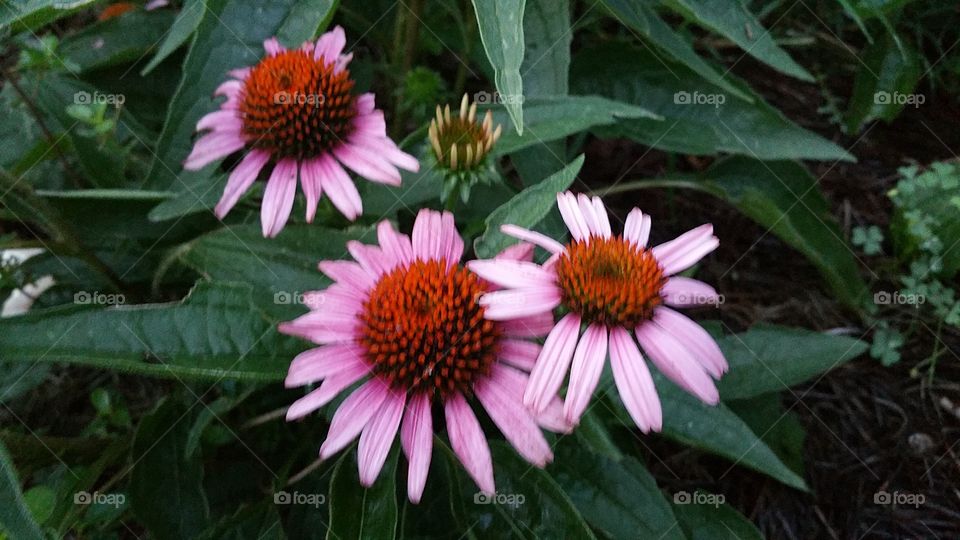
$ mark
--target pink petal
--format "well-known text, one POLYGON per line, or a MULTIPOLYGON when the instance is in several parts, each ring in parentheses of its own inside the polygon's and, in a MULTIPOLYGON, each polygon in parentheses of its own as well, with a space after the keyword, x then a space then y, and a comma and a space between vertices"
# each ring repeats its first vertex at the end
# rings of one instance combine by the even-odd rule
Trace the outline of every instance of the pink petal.
POLYGON ((440 212, 427 209, 421 209, 416 217, 411 235, 413 251, 415 258, 426 261, 431 260, 439 260, 442 256, 440 237, 442 233, 443 222, 440 212))
POLYGON ((660 260, 667 258, 676 253, 684 251, 701 243, 713 235, 713 228, 711 224, 704 224, 690 230, 671 240, 658 245, 653 248, 654 255, 660 260))
POLYGON ((196 126, 196 131, 211 130, 238 133, 242 130, 243 121, 235 110, 226 109, 228 110, 218 110, 204 115, 198 122, 196 126))
POLYGON ((217 217, 223 219, 226 215, 250 187, 257 178, 262 168, 270 160, 270 154, 264 151, 255 149, 250 151, 231 172, 222 196, 214 210, 217 217))
POLYGON ((213 131, 203 136, 197 140, 192 150, 183 163, 183 167, 188 170, 198 170, 213 162, 221 159, 243 148, 246 144, 238 132, 213 131))
POLYGON ((514 396, 498 385, 495 371, 490 378, 482 381, 474 386, 475 395, 487 411, 491 419, 497 426, 505 437, 524 459, 537 466, 542 468, 553 459, 553 455, 547 442, 537 424, 520 402, 519 396, 514 396))
POLYGON ((495 488, 492 460, 489 447, 478 420, 461 394, 453 394, 445 401, 445 413, 448 436, 453 450, 460 460, 481 491, 488 494, 494 494, 495 488))
POLYGON ((320 449, 320 459, 326 459, 346 446, 357 437, 390 393, 389 387, 378 377, 373 377, 344 400, 334 415, 329 428, 327 437, 320 449))
POLYGON ((358 115, 363 116, 369 115, 375 111, 375 95, 372 93, 366 93, 358 96, 355 101, 358 115))
POLYGON ((574 313, 569 313, 557 323, 556 327, 549 334, 545 342, 540 356, 534 369, 531 373, 529 382, 523 397, 523 403, 532 409, 535 413, 539 413, 545 409, 550 399, 555 396, 561 385, 569 367, 579 335, 580 327, 580 316, 574 313))
POLYGON ((529 341, 510 339, 503 339, 501 343, 498 356, 498 360, 521 369, 528 372, 532 370, 540 353, 541 349, 540 345, 529 341))
POLYGON ((301 337, 319 344, 349 342, 355 339, 359 322, 356 316, 352 314, 348 315, 324 310, 313 310, 291 321, 280 323, 277 328, 281 333, 301 337))
POLYGON ((576 199, 578 207, 586 222, 589 231, 592 236, 602 237, 602 228, 599 217, 596 212, 596 209, 589 198, 584 194, 579 194, 576 199))
MULTIPOLYGON (((351 142, 355 143, 362 148, 370 152, 375 156, 381 157, 387 163, 406 170, 414 172, 419 171, 419 161, 413 156, 399 149, 392 140, 384 136, 373 137, 363 133, 358 133, 351 138, 351 142)), ((387 171, 386 163, 380 167, 387 171)))
POLYGON ((349 240, 346 245, 348 251, 359 264, 370 274, 378 278, 384 273, 393 267, 393 261, 383 254, 379 247, 365 245, 355 240, 349 240))
POLYGON ((674 382, 706 403, 712 405, 719 403, 719 394, 712 380, 693 356, 682 344, 657 324, 646 323, 639 326, 636 330, 636 336, 641 345, 658 369, 674 382))
POLYGON ((271 174, 266 187, 261 207, 261 216, 262 232, 265 239, 274 237, 280 232, 287 221, 291 212, 296 192, 298 166, 296 161, 291 159, 282 159, 275 167, 271 174))
POLYGON ((244 88, 243 82, 239 80, 229 79, 220 84, 215 90, 213 94, 215 96, 224 96, 228 98, 228 101, 237 99, 244 88))
POLYGON ((325 63, 335 62, 342 52, 346 44, 345 32, 341 26, 337 25, 331 30, 325 33, 317 40, 314 52, 314 59, 318 60, 322 57, 325 63))
POLYGON ((555 285, 495 291, 484 294, 479 301, 480 305, 485 306, 485 317, 490 320, 500 321, 521 318, 550 312, 561 303, 561 290, 555 285))
POLYGON ((628 215, 625 222, 623 236, 627 239, 631 241, 639 247, 646 247, 651 227, 651 220, 650 216, 643 214, 638 208, 634 208, 628 215))
POLYGON ((318 158, 321 175, 321 183, 332 203, 346 218, 352 221, 362 214, 362 201, 356 187, 341 166, 334 158, 328 155, 324 155, 318 158))
POLYGON ((324 346, 310 349, 297 355, 291 363, 284 383, 285 387, 289 388, 312 383, 348 369, 354 366, 368 366, 362 349, 351 343, 324 346))
POLYGON ((359 291, 366 291, 373 287, 375 281, 375 277, 364 270, 358 263, 337 260, 335 261, 321 261, 318 266, 321 272, 322 272, 335 281, 349 287, 359 291))
POLYGON ((601 237, 609 238, 613 236, 607 212, 600 198, 601 197, 593 197, 591 201, 593 205, 599 232, 601 237))
POLYGON ((309 159, 303 161, 300 165, 300 178, 301 184, 306 200, 306 211, 305 218, 308 223, 311 223, 315 217, 319 201, 322 194, 321 170, 315 159, 309 159))
POLYGON ((462 257, 464 248, 463 240, 459 234, 456 227, 454 217, 451 212, 445 211, 441 213, 440 242, 439 252, 440 256, 446 260, 448 264, 455 264, 459 262, 462 257))
POLYGON ((409 464, 408 471, 408 499, 416 505, 421 499, 429 469, 432 455, 433 439, 431 404, 428 395, 421 393, 412 395, 408 403, 406 413, 401 430, 401 442, 409 464))
POLYGON ((358 449, 358 463, 361 486, 368 487, 372 486, 380 472, 385 462, 397 433, 404 410, 405 394, 397 391, 390 391, 377 412, 363 430, 360 439, 358 449))
POLYGON ((670 258, 665 262, 661 262, 665 275, 669 276, 686 270, 698 262, 706 255, 715 250, 719 245, 719 241, 716 237, 712 237, 688 251, 670 258))
POLYGON ((644 434, 651 430, 658 431, 662 428, 662 412, 660 402, 651 376, 642 356, 628 331, 618 326, 610 329, 610 349, 611 367, 620 398, 631 417, 644 434))
POLYGON ((503 260, 472 260, 465 265, 481 278, 494 284, 504 288, 549 287, 555 284, 557 279, 555 273, 544 270, 541 266, 531 262, 503 260))
POLYGON ((558 208, 565 223, 574 239, 579 240, 586 240, 590 235, 590 230, 577 202, 576 198, 571 192, 565 192, 557 194, 558 208))
POLYGON ((680 276, 671 276, 660 291, 666 304, 677 307, 681 307, 701 305, 717 305, 721 298, 713 287, 703 282, 693 279, 680 276))
POLYGON ((301 418, 326 405, 343 391, 371 373, 370 367, 365 364, 353 364, 345 367, 341 370, 328 376, 319 387, 293 403, 287 410, 286 421, 292 421, 301 418))
POLYGON ((607 345, 608 337, 606 328, 599 324, 591 324, 586 330, 580 340, 573 357, 568 388, 564 405, 564 416, 567 421, 574 425, 578 423, 599 381, 607 353, 607 345))
POLYGON ((276 37, 272 37, 264 40, 263 46, 268 55, 272 57, 286 50, 279 42, 276 37))
POLYGON ((552 311, 548 311, 537 315, 500 322, 504 335, 512 337, 541 337, 547 335, 554 327, 554 319, 552 311))
POLYGON ((387 220, 383 220, 378 224, 377 231, 379 244, 386 254, 391 257, 400 264, 409 264, 413 258, 413 251, 411 241, 407 235, 401 234, 395 231, 391 223, 387 220))
POLYGON ((376 149, 371 149, 350 143, 338 145, 333 149, 333 153, 339 161, 362 177, 374 182, 397 186, 401 185, 401 176, 398 170, 388 162, 377 158, 376 149))
POLYGON ((241 81, 245 80, 248 76, 252 69, 251 67, 244 67, 233 69, 228 71, 228 75, 233 78, 241 81))
POLYGON ((507 235, 539 246, 549 252, 554 254, 562 252, 565 247, 560 243, 547 236, 537 232, 525 229, 515 225, 506 224, 501 226, 501 232, 507 235))
POLYGON ((662 327, 679 341, 684 347, 690 351, 704 369, 715 379, 719 379, 728 369, 728 365, 721 350, 709 333, 696 323, 682 314, 665 307, 660 307, 655 310, 654 317, 654 322, 662 327))
POLYGON ((533 261, 534 245, 526 242, 520 242, 504 249, 493 258, 496 260, 511 260, 531 262, 533 261))
POLYGON ((374 109, 371 107, 369 111, 364 113, 359 111, 353 122, 354 129, 354 133, 361 133, 370 138, 378 139, 387 137, 386 130, 386 124, 383 111, 374 109))
POLYGON ((673 240, 657 246, 653 248, 654 255, 664 269, 666 276, 685 270, 697 262, 704 256, 714 250, 719 245, 719 241, 713 234, 713 227, 709 224, 705 224, 689 231, 673 240))
MULTIPOLYGON (((571 433, 573 426, 563 416, 563 403, 559 397, 553 396, 546 407, 541 413, 535 415, 535 421, 543 428, 556 433, 571 433)), ((519 401, 522 402, 522 397, 527 386, 529 377, 527 373, 511 368, 504 364, 495 364, 490 372, 495 374, 500 384, 519 401)))

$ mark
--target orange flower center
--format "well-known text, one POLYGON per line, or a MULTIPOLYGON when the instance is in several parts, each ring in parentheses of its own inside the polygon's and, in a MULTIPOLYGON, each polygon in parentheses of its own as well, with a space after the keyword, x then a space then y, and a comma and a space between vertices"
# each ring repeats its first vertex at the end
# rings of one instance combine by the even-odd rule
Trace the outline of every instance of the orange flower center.
POLYGON ((313 54, 297 49, 282 52, 273 57, 267 56, 252 69, 245 82, 240 107, 244 134, 250 139, 253 146, 269 151, 276 159, 285 158, 306 159, 325 153, 350 135, 356 111, 352 91, 354 84, 347 69, 334 73, 335 59, 329 60, 322 58, 314 61, 313 54))
POLYGON ((442 398, 454 392, 470 395, 473 383, 480 377, 488 375, 497 355, 501 330, 495 323, 484 318, 484 308, 476 301, 486 290, 476 275, 459 265, 448 265, 445 260, 417 261, 407 266, 401 266, 382 276, 366 300, 362 314, 362 343, 375 372, 384 377, 392 387, 411 392, 427 392, 432 397, 442 398))
POLYGON ((570 310, 581 315, 584 322, 633 328, 652 317, 654 308, 662 303, 661 290, 666 281, 663 270, 651 252, 637 246, 621 237, 609 238, 592 237, 587 241, 574 241, 568 244, 565 251, 558 260, 556 268, 564 303, 570 310))

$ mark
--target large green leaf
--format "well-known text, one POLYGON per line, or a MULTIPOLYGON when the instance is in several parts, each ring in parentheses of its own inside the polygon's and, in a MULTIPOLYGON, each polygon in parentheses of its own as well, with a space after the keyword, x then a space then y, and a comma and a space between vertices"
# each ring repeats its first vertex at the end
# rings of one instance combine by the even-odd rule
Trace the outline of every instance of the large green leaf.
POLYGON ((166 35, 148 64, 141 70, 140 74, 145 75, 151 71, 176 50, 187 42, 202 20, 205 4, 205 0, 186 0, 180 10, 171 26, 167 30, 166 35))
POLYGON ((398 507, 396 495, 396 471, 399 451, 394 450, 373 486, 365 488, 360 485, 355 454, 352 450, 345 453, 332 472, 329 500, 330 510, 330 523, 326 538, 333 540, 368 539, 368 538, 391 539, 395 537, 398 519, 398 507))
POLYGON ((549 471, 590 524, 612 538, 633 538, 684 539, 669 504, 664 498, 654 479, 640 462, 629 456, 616 460, 590 452, 577 445, 561 443, 557 449, 555 461, 549 471))
POLYGON ((204 185, 203 180, 210 177, 216 167, 210 166, 201 171, 183 171, 181 163, 191 149, 196 122, 206 113, 214 111, 220 98, 215 98, 212 93, 226 78, 226 71, 255 64, 263 55, 262 43, 264 39, 278 34, 286 37, 283 45, 294 47, 313 36, 321 23, 328 18, 328 12, 310 12, 306 14, 300 4, 305 1, 314 6, 314 0, 276 0, 258 5, 255 16, 246 3, 239 0, 210 0, 195 34, 184 65, 181 83, 171 100, 165 125, 156 146, 156 156, 145 184, 151 188, 182 190, 184 184, 192 187, 204 185))
MULTIPOLYGON (((664 122, 641 118, 619 121, 616 125, 596 130, 600 134, 611 137, 625 136, 644 144, 670 151, 699 155, 726 153, 742 154, 761 159, 782 159, 853 160, 852 156, 843 149, 813 133, 798 127, 752 92, 754 103, 730 98, 721 88, 709 83, 686 66, 655 55, 651 51, 619 43, 583 49, 575 56, 571 71, 571 89, 577 94, 599 94, 618 101, 642 106, 662 116, 664 122)), ((729 81, 749 93, 748 86, 731 76, 729 81)))
POLYGON ((913 94, 921 75, 921 66, 922 58, 913 48, 899 48, 893 37, 887 34, 865 49, 856 77, 846 120, 848 131, 856 132, 867 123, 873 120, 880 119, 891 122, 906 105, 917 107, 922 105, 925 98, 922 94, 913 94))
POLYGON ((524 28, 523 24, 525 1, 521 0, 472 0, 476 14, 482 42, 488 58, 494 70, 495 85, 504 103, 518 135, 522 135, 524 127, 523 112, 523 86, 520 69, 524 56, 524 28))
POLYGON ((516 225, 527 228, 535 226, 556 206, 556 195, 570 186, 582 167, 585 157, 581 155, 564 168, 538 183, 526 189, 492 212, 486 219, 486 230, 474 243, 475 252, 479 258, 491 258, 516 241, 500 231, 500 226, 506 224, 516 225))
POLYGON ((138 518, 147 528, 153 537, 162 540, 194 539, 208 526, 210 520, 206 496, 203 490, 203 462, 198 458, 190 458, 185 450, 192 420, 198 406, 189 408, 171 399, 164 402, 153 412, 142 419, 135 435, 132 450, 133 465, 129 487, 131 507, 138 518))
POLYGON ((0 442, 0 531, 9 534, 11 539, 24 540, 42 540, 44 536, 26 506, 21 492, 20 485, 14 466, 5 446, 0 442))
POLYGON ((718 341, 730 367, 729 372, 717 383, 723 400, 754 397, 769 392, 778 392, 813 378, 862 354, 868 347, 867 343, 853 338, 776 326, 759 326, 738 334, 723 336, 718 341))
POLYGON ((531 465, 519 457, 514 449, 501 441, 491 441, 490 446, 494 468, 497 494, 494 498, 480 493, 473 482, 462 471, 462 467, 450 449, 442 443, 437 443, 460 478, 459 487, 453 490, 451 503, 455 512, 463 515, 464 526, 469 527, 468 535, 478 538, 596 538, 570 498, 548 473, 531 465))
POLYGON ((67 2, 60 0, 6 0, 0 4, 0 31, 10 27, 15 31, 32 30, 53 22, 58 19, 75 13, 93 4, 95 0, 78 0, 67 2))
POLYGON ((723 161, 707 170, 703 175, 705 186, 735 206, 742 212, 807 257, 819 270, 838 299, 851 308, 858 309, 867 289, 860 275, 856 257, 843 238, 824 197, 817 187, 816 181, 801 164, 793 162, 764 162, 738 157, 723 161))
POLYGON ((755 526, 746 518, 729 505, 723 503, 714 505, 708 504, 674 504, 673 509, 682 530, 690 540, 762 540, 762 536, 755 526))
POLYGON ((748 10, 745 4, 739 0, 663 0, 663 3, 697 24, 721 34, 735 43, 750 55, 783 73, 807 81, 814 81, 813 77, 777 45, 771 34, 748 10))
MULTIPOLYGON (((181 303, 107 307, 93 308, 89 305, 74 305, 35 311, 22 316, 0 320, 0 345, 6 360, 20 362, 66 362, 161 376, 271 380, 283 379, 289 361, 300 349, 296 340, 279 335, 275 329, 275 323, 252 303, 249 285, 224 283, 212 284, 201 281, 181 303)), ((90 291, 84 299, 111 299, 100 293, 90 291)))
MULTIPOLYGON (((645 108, 596 96, 565 96, 553 98, 532 98, 524 103, 526 122, 524 135, 507 130, 493 148, 495 154, 508 154, 524 148, 562 138, 596 126, 614 124, 621 120, 630 119, 645 119, 646 121, 663 123, 661 118, 645 108)), ((496 107, 494 111, 495 123, 507 121, 502 108, 496 107)))
POLYGON ((741 99, 752 102, 753 98, 732 84, 710 64, 697 55, 690 43, 678 34, 658 16, 645 0, 603 0, 605 4, 616 18, 662 51, 693 70, 707 81, 741 99))
POLYGON ((81 72, 139 60, 163 37, 174 18, 173 12, 167 10, 149 11, 135 10, 125 14, 94 24, 64 39, 58 48, 57 54, 71 66, 76 66, 81 72), (134 27, 138 31, 130 31, 134 27))

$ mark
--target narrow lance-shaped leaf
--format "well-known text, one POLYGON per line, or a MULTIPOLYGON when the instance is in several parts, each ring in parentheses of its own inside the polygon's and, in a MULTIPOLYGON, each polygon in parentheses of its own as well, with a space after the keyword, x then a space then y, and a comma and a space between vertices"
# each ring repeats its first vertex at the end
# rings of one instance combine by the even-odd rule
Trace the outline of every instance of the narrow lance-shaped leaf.
POLYGON ((524 38, 523 21, 525 4, 524 0, 472 0, 477 17, 482 42, 488 58, 494 70, 496 88, 519 135, 523 133, 523 85, 520 70, 524 55, 524 38))

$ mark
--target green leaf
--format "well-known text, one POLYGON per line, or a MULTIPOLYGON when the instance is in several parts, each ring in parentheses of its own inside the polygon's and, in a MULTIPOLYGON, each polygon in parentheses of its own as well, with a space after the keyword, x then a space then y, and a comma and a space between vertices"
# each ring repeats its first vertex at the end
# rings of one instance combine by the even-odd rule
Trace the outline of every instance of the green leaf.
POLYGON ((282 540, 287 538, 278 513, 278 507, 271 501, 265 501, 251 507, 243 506, 233 515, 223 520, 200 536, 198 540, 282 540))
POLYGON ((164 35, 174 18, 173 13, 169 10, 145 11, 137 9, 120 16, 96 23, 66 38, 61 42, 57 53, 68 65, 78 67, 81 72, 137 61, 145 55, 164 35))
MULTIPOLYGON (((526 132, 522 135, 509 131, 505 132, 495 145, 492 151, 498 155, 509 154, 521 149, 562 138, 596 126, 614 124, 623 119, 645 119, 652 122, 663 121, 660 117, 644 108, 595 96, 564 96, 553 98, 532 98, 524 103, 526 118, 526 132)), ((507 121, 501 107, 495 107, 494 112, 494 125, 507 121)))
POLYGON ((396 471, 399 452, 395 449, 388 459, 375 483, 369 488, 362 487, 359 480, 355 452, 349 451, 340 459, 333 471, 331 480, 329 501, 330 509, 330 523, 326 538, 334 540, 365 539, 369 538, 388 539, 395 538, 398 519, 398 508, 396 496, 396 471))
POLYGON ((908 105, 915 107, 923 104, 925 96, 913 93, 921 76, 923 58, 912 48, 901 50, 892 36, 888 35, 877 40, 864 51, 855 81, 846 120, 847 127, 850 132, 857 132, 868 122, 878 119, 890 122, 908 105))
POLYGON ((480 493, 471 479, 465 477, 462 466, 447 445, 441 443, 437 444, 461 479, 459 486, 451 495, 451 504, 456 514, 460 514, 471 536, 482 538, 596 538, 570 498, 548 473, 531 465, 517 455, 515 450, 502 441, 491 441, 490 446, 494 468, 497 496, 493 498, 480 493))
POLYGON ((717 385, 723 400, 748 398, 771 392, 779 392, 806 381, 863 354, 868 349, 868 343, 852 338, 778 326, 759 326, 738 334, 723 336, 718 341, 730 368, 717 385))
POLYGON ((643 0, 603 0, 604 3, 618 20, 646 39, 659 49, 698 74, 710 83, 739 98, 752 103, 753 98, 732 84, 710 64, 697 55, 690 43, 678 34, 658 16, 656 12, 643 0))
POLYGON ((479 258, 491 258, 516 241, 499 231, 502 224, 512 224, 527 228, 535 226, 555 207, 557 193, 568 188, 579 173, 584 161, 584 155, 580 156, 564 168, 538 183, 526 189, 492 212, 486 219, 486 230, 481 237, 477 238, 474 245, 475 252, 479 258))
MULTIPOLYGON (((65 362, 160 376, 194 377, 218 380, 225 378, 256 380, 278 380, 283 378, 290 359, 301 350, 296 340, 279 335, 275 329, 275 323, 252 303, 250 286, 242 284, 200 282, 182 302, 170 304, 136 305, 93 308, 89 305, 73 305, 34 311, 22 316, 0 320, 0 348, 5 352, 5 360, 20 362, 65 362)), ((94 298, 111 298, 89 290, 80 302, 94 298)))
POLYGON ((285 46, 296 47, 313 35, 322 21, 328 17, 327 13, 313 12, 307 17, 298 4, 313 0, 277 0, 260 4, 254 17, 246 3, 239 0, 210 0, 195 34, 188 54, 184 62, 181 84, 171 100, 164 128, 157 142, 155 159, 146 182, 148 188, 181 190, 183 185, 193 186, 200 185, 213 174, 215 167, 211 166, 199 171, 184 171, 181 164, 191 149, 196 122, 206 113, 216 110, 220 99, 213 96, 214 90, 224 81, 229 70, 255 64, 263 55, 262 41, 282 31, 287 39, 285 46))
POLYGON ((209 524, 209 512, 203 486, 203 463, 198 459, 188 459, 185 449, 190 427, 189 419, 193 417, 194 408, 188 408, 173 400, 166 400, 156 410, 142 419, 135 435, 132 450, 134 462, 130 480, 130 503, 133 511, 154 537, 160 540, 196 538, 209 524))
POLYGON ((724 503, 715 506, 707 504, 673 504, 673 510, 684 534, 691 540, 762 540, 762 535, 749 520, 728 504, 724 503))
POLYGON ((753 398, 729 401, 728 405, 778 456, 792 470, 803 476, 804 466, 803 450, 806 432, 795 410, 785 408, 782 403, 780 392, 761 395, 753 398))
POLYGON ((810 82, 814 80, 808 72, 791 58, 789 54, 778 46, 770 33, 739 0, 663 0, 664 4, 688 19, 731 40, 748 54, 782 73, 810 82))
POLYGON ((610 538, 635 538, 684 539, 669 504, 664 498, 654 479, 640 462, 629 456, 617 460, 590 452, 576 445, 561 443, 557 450, 555 460, 549 471, 590 524, 610 538))
POLYGON ((204 0, 186 0, 173 23, 169 27, 165 37, 154 55, 148 63, 140 72, 141 77, 147 74, 175 51, 188 41, 202 20, 205 6, 204 0))
POLYGON ((0 442, 0 530, 10 535, 12 539, 23 540, 43 540, 44 536, 26 506, 20 488, 20 482, 11 458, 5 446, 0 442))
POLYGON ((26 30, 33 30, 79 11, 94 3, 96 0, 78 0, 67 2, 60 0, 9 0, 0 5, 0 31, 10 26, 14 32, 26 30))
POLYGON ((754 104, 731 98, 722 89, 706 81, 686 66, 655 55, 649 51, 620 43, 612 43, 603 46, 583 49, 575 56, 571 72, 571 88, 577 94, 599 94, 621 102, 640 105, 662 116, 663 122, 640 118, 620 121, 615 125, 598 129, 597 133, 606 137, 628 137, 638 142, 668 151, 699 155, 714 155, 720 153, 742 154, 761 159, 854 160, 850 154, 833 143, 792 123, 779 112, 750 91, 743 82, 730 75, 730 81, 754 98, 754 104))
POLYGON ((763 162, 742 158, 729 158, 708 169, 702 176, 705 186, 765 228, 768 228, 786 243, 806 256, 819 270, 838 299, 851 308, 857 309, 868 291, 859 271, 857 260, 852 250, 843 239, 824 197, 817 187, 816 181, 802 165, 792 162, 763 162))
POLYGON ((525 0, 471 0, 476 13, 482 42, 488 58, 494 70, 495 85, 504 103, 518 135, 522 135, 524 127, 523 114, 523 85, 520 69, 524 56, 524 29, 523 25, 525 0))

